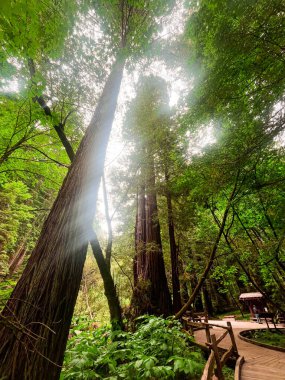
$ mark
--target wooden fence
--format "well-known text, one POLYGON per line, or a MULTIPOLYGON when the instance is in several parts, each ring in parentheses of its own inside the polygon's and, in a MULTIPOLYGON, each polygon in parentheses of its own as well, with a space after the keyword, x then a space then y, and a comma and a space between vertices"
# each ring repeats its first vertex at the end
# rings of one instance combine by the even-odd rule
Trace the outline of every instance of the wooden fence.
POLYGON ((212 380, 214 375, 218 380, 224 380, 224 376, 222 370, 224 366, 230 357, 233 357, 237 359, 239 355, 232 327, 231 322, 227 322, 227 326, 223 326, 215 324, 209 323, 207 317, 202 321, 197 322, 187 316, 182 318, 183 320, 184 327, 191 332, 192 336, 195 329, 201 328, 205 329, 206 337, 206 345, 210 348, 211 352, 205 367, 201 380, 212 380), (218 346, 223 341, 226 336, 229 336, 230 340, 230 347, 226 350, 218 346), (211 334, 210 330, 214 327, 217 327, 226 330, 218 337, 216 337, 216 334, 211 334))

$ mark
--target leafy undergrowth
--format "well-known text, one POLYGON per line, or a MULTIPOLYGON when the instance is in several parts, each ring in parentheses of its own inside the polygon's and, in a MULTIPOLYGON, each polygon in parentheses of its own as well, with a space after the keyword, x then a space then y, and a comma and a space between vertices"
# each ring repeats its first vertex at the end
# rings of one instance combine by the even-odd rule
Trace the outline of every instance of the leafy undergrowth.
POLYGON ((66 380, 77 379, 82 379, 86 380, 101 379, 117 380, 124 379, 200 379, 205 363, 204 359, 200 351, 193 346, 191 338, 181 332, 181 326, 179 322, 152 316, 144 316, 139 318, 137 331, 133 333, 117 331, 113 332, 107 327, 98 328, 92 331, 83 331, 79 334, 78 326, 74 326, 72 333, 78 334, 69 340, 65 356, 65 364, 60 378, 66 380))
POLYGON ((234 378, 235 372, 233 368, 228 367, 224 366, 222 371, 224 376, 224 379, 227 380, 234 380, 234 378))
POLYGON ((265 330, 257 331, 255 330, 250 336, 250 338, 258 342, 263 343, 274 346, 285 348, 285 333, 284 331, 272 330, 263 331, 265 330))

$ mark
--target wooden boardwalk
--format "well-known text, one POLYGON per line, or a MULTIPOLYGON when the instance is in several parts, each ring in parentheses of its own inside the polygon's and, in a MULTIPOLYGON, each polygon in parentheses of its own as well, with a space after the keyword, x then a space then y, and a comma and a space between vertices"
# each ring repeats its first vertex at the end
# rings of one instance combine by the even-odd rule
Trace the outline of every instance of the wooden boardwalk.
MULTIPOLYGON (((276 351, 251 344, 241 340, 238 336, 239 332, 251 328, 263 328, 266 326, 248 322, 236 322, 238 321, 232 323, 239 354, 245 358, 245 362, 242 367, 241 378, 243 380, 285 380, 285 353, 276 351)), ((195 340, 203 345, 206 341, 204 330, 195 331, 195 340)), ((229 346, 230 342, 228 337, 226 337, 220 346, 226 348, 229 346)), ((218 337, 223 332, 222 329, 214 328, 211 333, 215 333, 218 337)), ((217 321, 209 321, 209 323, 217 323, 217 321)))

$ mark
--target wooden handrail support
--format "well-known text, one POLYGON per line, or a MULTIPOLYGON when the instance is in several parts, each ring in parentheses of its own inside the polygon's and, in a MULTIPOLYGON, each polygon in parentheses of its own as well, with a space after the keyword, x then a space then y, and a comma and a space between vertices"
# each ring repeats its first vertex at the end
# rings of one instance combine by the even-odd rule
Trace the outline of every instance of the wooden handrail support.
MULTIPOLYGON (((217 339, 215 335, 216 334, 212 334, 210 338, 210 342, 205 343, 211 350, 211 354, 213 353, 214 355, 216 367, 214 370, 216 377, 220 380, 225 380, 222 371, 223 367, 226 363, 229 358, 233 355, 238 359, 238 352, 232 327, 230 322, 228 322, 226 327, 223 327, 227 330, 221 334, 217 339), (231 346, 227 351, 223 353, 222 357, 220 359, 219 349, 218 344, 229 334, 231 341, 231 346)), ((208 369, 212 368, 208 362, 205 368, 205 373, 208 373, 209 378, 212 379, 214 374, 212 372, 212 378, 210 372, 208 369), (209 372, 206 372, 206 368, 207 370, 209 372)), ((207 324, 206 328, 214 325, 210 324, 207 324)))
POLYGON ((235 369, 234 380, 241 380, 241 372, 242 366, 245 360, 243 356, 239 356, 239 357, 236 363, 235 369))
POLYGON ((217 346, 226 336, 227 335, 229 334, 229 330, 226 330, 223 334, 219 336, 219 337, 216 341, 217 346))
POLYGON ((211 341, 210 330, 209 324, 208 323, 205 327, 206 338, 208 343, 212 342, 211 341))
POLYGON ((185 313, 187 314, 185 315, 189 315, 190 317, 197 316, 203 316, 208 318, 208 313, 204 311, 205 312, 194 312, 190 311, 185 313))
MULTIPOLYGON (((213 327, 217 327, 219 328, 228 330, 229 328, 228 326, 224 326, 216 324, 203 322, 193 322, 186 319, 188 318, 183 317, 182 318, 189 326, 198 327, 207 327, 205 326, 213 327)), ((230 322, 227 323, 231 324, 230 322)))
POLYGON ((237 347, 233 331, 232 327, 231 322, 227 322, 228 329, 229 329, 228 331, 231 338, 232 345, 234 350, 234 352, 237 358, 239 356, 237 347))
MULTIPOLYGON (((186 317, 182 317, 183 321, 186 323, 187 327, 191 329, 193 335, 193 327, 205 328, 206 335, 207 341, 205 345, 211 349, 211 353, 206 364, 201 380, 208 380, 213 379, 213 371, 219 380, 225 380, 222 372, 223 365, 224 366, 229 358, 233 355, 237 358, 239 357, 238 351, 232 327, 231 322, 227 322, 227 326, 223 326, 215 324, 204 322, 193 322, 188 320, 190 319, 186 317), (224 352, 220 359, 219 348, 218 346, 221 342, 229 333, 231 344, 230 348, 224 352), (225 330, 217 339, 215 334, 210 335, 210 328, 217 327, 225 330), (213 367, 216 363, 216 368, 213 367)), ((244 358, 243 361, 239 358, 237 363, 241 363, 240 366, 243 364, 244 358)), ((239 379, 235 377, 235 380, 241 380, 239 379)))
POLYGON ((214 353, 212 350, 211 353, 208 359, 202 375, 201 380, 212 380, 213 374, 214 374, 215 358, 214 353))
POLYGON ((216 365, 215 371, 214 371, 216 376, 217 376, 219 380, 224 380, 224 377, 222 371, 222 367, 219 354, 218 346, 216 342, 216 338, 215 334, 212 334, 211 337, 212 347, 211 347, 214 353, 214 354, 216 365))
POLYGON ((220 360, 222 368, 224 366, 229 357, 233 354, 234 350, 232 346, 231 348, 226 351, 222 356, 221 360, 220 360))

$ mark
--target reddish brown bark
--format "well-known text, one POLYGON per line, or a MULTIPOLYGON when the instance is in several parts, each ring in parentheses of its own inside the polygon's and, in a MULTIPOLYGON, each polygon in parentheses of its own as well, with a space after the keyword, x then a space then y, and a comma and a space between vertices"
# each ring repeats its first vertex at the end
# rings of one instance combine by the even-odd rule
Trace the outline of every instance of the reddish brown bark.
POLYGON ((136 251, 134 281, 135 279, 135 288, 132 301, 132 306, 135 310, 135 314, 143 314, 170 315, 172 308, 171 299, 168 287, 163 257, 159 223, 155 185, 155 177, 153 157, 150 154, 147 159, 148 163, 148 169, 146 175, 146 186, 142 185, 138 200, 138 208, 136 222, 136 251), (146 187, 146 196, 144 192, 146 187))
POLYGON ((105 154, 113 119, 123 71, 124 63, 116 63, 108 79, 91 122, 79 147, 72 165, 65 179, 48 217, 44 224, 39 240, 13 293, 1 315, 0 321, 1 325, 0 336, 1 345, 0 350, 0 372, 3 377, 12 380, 21 378, 27 380, 32 379, 51 380, 58 379, 60 372, 70 324, 82 276, 88 242, 92 237, 91 227, 96 207, 96 199, 103 168, 105 154))
MULTIPOLYGON (((108 228, 108 242, 106 250, 106 261, 101 259, 103 254, 96 235, 94 231, 90 231, 92 234, 92 241, 90 241, 91 247, 101 275, 102 277, 105 289, 105 294, 108 302, 112 326, 115 328, 123 327, 120 303, 118 299, 114 282, 110 272, 110 268, 112 244, 112 236, 111 219, 109 215, 107 197, 104 175, 102 177, 103 189, 105 205, 106 217, 108 228)), ((71 162, 75 159, 75 154, 71 145, 64 131, 64 126, 70 112, 65 118, 65 122, 58 125, 53 125, 63 146, 71 162)), ((35 99, 44 111, 47 116, 53 117, 52 111, 45 101, 43 96, 37 96, 35 99)), ((31 78, 33 78, 36 72, 33 60, 29 59, 28 61, 31 78)))

